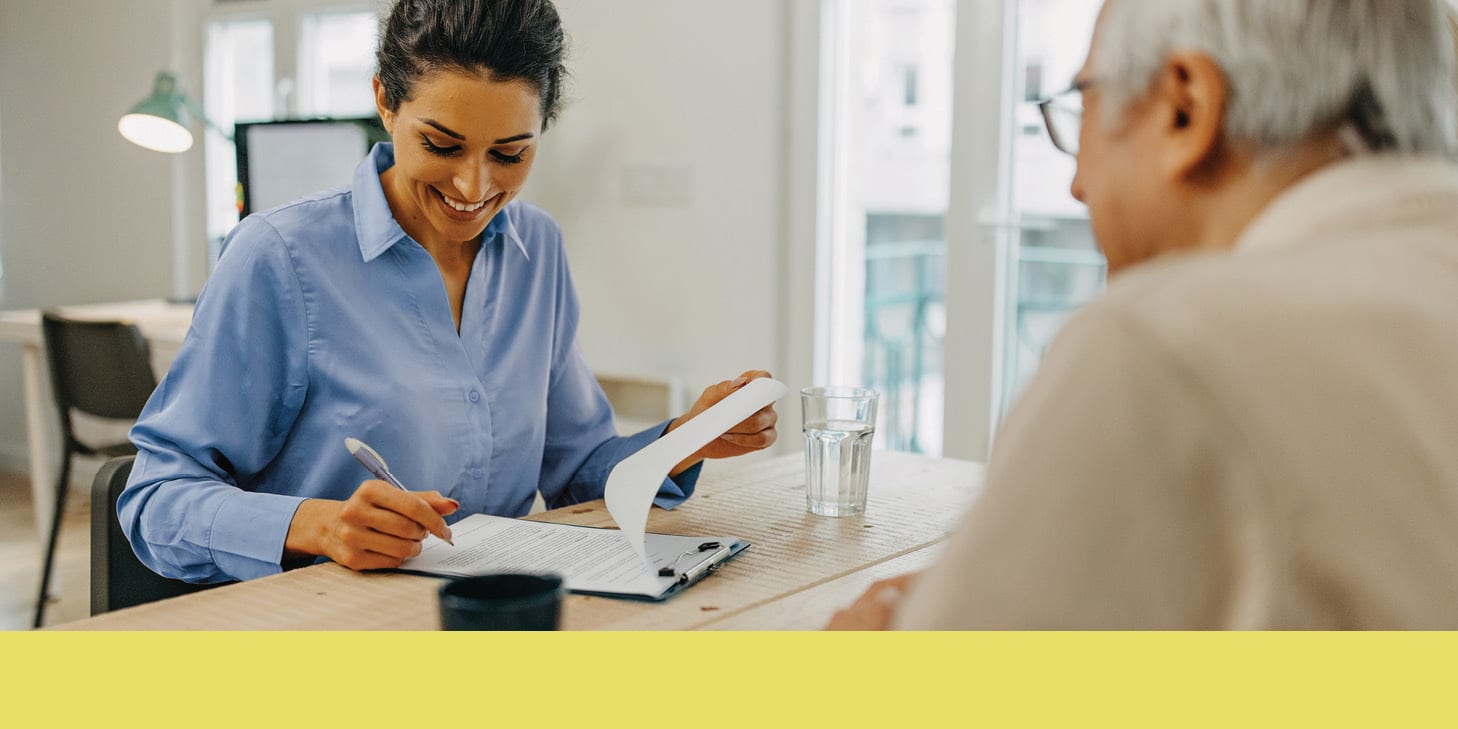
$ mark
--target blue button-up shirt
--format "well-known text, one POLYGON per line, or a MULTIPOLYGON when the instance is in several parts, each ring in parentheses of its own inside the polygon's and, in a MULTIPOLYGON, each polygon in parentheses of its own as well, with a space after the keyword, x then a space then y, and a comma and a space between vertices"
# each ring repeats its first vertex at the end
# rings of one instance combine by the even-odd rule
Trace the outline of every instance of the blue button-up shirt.
MULTIPOLYGON (((612 410, 576 345, 579 307, 556 222, 536 207, 514 200, 489 223, 470 271, 458 335, 440 271, 429 254, 400 228, 389 208, 378 175, 395 163, 391 144, 380 144, 358 168, 352 184, 250 216, 233 231, 202 294, 183 347, 130 434, 140 452, 118 507, 119 519, 140 559, 162 575, 193 581, 248 579, 278 572, 290 521, 303 498, 347 499, 368 475, 343 446, 350 435, 372 445, 411 489, 440 491, 463 504, 448 522, 476 512, 515 516, 527 514, 539 489, 549 507, 600 498, 611 467, 663 434, 665 423, 628 438, 615 436, 612 410)), ((691 495, 698 467, 664 482, 656 503, 669 508, 691 495)))

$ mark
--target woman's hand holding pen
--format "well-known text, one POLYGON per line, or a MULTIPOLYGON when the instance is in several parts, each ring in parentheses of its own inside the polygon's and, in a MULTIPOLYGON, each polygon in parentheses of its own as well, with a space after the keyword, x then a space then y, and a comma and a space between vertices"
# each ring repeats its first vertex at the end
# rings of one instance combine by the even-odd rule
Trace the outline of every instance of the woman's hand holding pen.
MULTIPOLYGON (((680 463, 669 474, 677 475, 705 458, 724 458, 737 456, 767 448, 775 442, 777 437, 776 427, 778 416, 772 404, 758 411, 680 463)), ((674 420, 664 433, 669 432, 716 404, 752 380, 772 376, 766 370, 745 371, 737 380, 724 381, 706 388, 689 412, 674 420)))
POLYGON ((302 502, 291 523, 285 546, 285 556, 323 555, 351 569, 360 570, 398 567, 405 559, 419 554, 422 541, 428 532, 449 541, 451 534, 442 517, 458 510, 460 503, 436 492, 406 492, 381 480, 367 480, 345 501, 310 499, 302 502))

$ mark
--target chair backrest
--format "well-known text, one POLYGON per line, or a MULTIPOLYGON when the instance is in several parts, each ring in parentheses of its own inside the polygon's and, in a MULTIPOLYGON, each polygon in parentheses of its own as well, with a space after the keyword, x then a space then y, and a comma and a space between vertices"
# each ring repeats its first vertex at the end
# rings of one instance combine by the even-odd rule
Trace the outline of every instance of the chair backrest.
POLYGON ((99 417, 126 419, 137 419, 157 383, 151 369, 148 345, 135 325, 119 321, 89 321, 69 319, 50 311, 42 313, 43 332, 55 399, 62 412, 63 420, 69 425, 67 414, 72 408, 99 417))
POLYGON ((91 506, 91 614, 95 615, 110 611, 207 589, 216 585, 198 585, 165 578, 152 571, 137 558, 124 534, 116 513, 117 500, 127 483, 135 456, 124 456, 109 460, 98 473, 93 484, 91 506))

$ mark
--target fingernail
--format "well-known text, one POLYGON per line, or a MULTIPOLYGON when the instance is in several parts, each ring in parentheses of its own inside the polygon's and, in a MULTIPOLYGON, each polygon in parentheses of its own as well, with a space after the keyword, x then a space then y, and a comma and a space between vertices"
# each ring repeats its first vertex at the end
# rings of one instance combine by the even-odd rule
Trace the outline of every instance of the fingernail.
POLYGON ((452 498, 448 498, 448 501, 457 509, 461 506, 460 502, 452 498))
POLYGON ((749 380, 747 377, 741 376, 731 382, 731 388, 736 388, 740 387, 748 382, 749 380))

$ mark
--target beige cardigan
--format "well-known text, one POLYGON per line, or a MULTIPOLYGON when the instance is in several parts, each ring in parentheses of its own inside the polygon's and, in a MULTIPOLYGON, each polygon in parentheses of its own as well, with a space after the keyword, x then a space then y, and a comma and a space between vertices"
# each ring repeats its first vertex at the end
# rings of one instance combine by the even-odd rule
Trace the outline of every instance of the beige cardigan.
POLYGON ((1458 628, 1458 169, 1442 161, 1368 159, 1324 167, 1281 195, 1243 233, 1233 254, 1171 255, 1120 276, 1103 299, 1077 314, 1056 338, 1034 382, 1018 401, 994 447, 985 492, 899 609, 895 625, 910 628, 1458 628))

